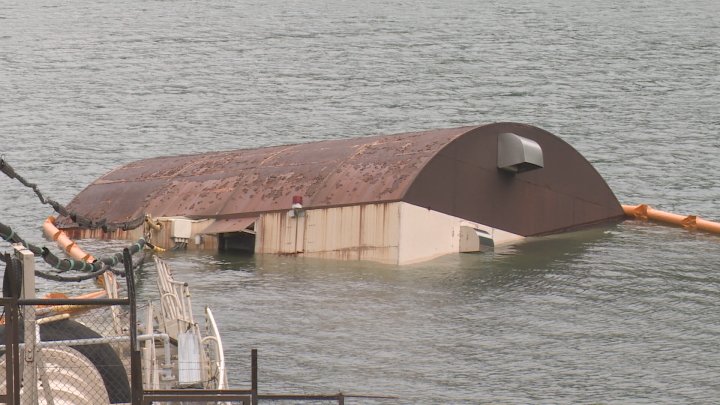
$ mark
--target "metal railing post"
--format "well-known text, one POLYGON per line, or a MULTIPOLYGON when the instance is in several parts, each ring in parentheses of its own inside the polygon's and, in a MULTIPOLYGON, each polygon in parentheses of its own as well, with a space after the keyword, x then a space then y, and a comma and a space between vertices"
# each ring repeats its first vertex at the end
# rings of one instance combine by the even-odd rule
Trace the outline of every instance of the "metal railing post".
MULTIPOLYGON (((36 382, 38 379, 37 358, 38 352, 36 345, 39 337, 38 326, 36 323, 36 318, 35 307, 31 305, 24 305, 22 309, 24 328, 24 340, 25 344, 23 358, 24 367, 22 375, 23 380, 28 382, 24 395, 20 399, 22 404, 34 405, 38 403, 38 392, 36 382)), ((24 299, 31 299, 35 298, 35 271, 34 254, 30 251, 20 244, 14 244, 15 254, 21 263, 22 275, 21 297, 24 299)))
POLYGON ((13 378, 12 385, 12 396, 8 399, 12 398, 12 403, 16 404, 20 402, 21 379, 20 362, 20 339, 19 335, 20 325, 20 309, 17 298, 13 298, 13 302, 10 308, 11 309, 9 323, 6 320, 6 325, 11 324, 12 326, 10 331, 11 335, 10 342, 11 346, 9 352, 12 356, 12 374, 13 378))
POLYGON ((21 380, 20 376, 19 351, 19 304, 18 306, 19 284, 20 280, 17 279, 18 272, 15 266, 15 262, 12 255, 5 253, 4 255, 6 264, 5 277, 8 282, 8 296, 3 298, 5 333, 4 342, 6 349, 6 382, 6 389, 4 400, 9 404, 18 404, 20 401, 20 386, 21 380))
POLYGON ((258 353, 257 349, 252 349, 251 352, 251 395, 252 405, 258 405, 258 353))
POLYGON ((142 401, 143 393, 141 354, 138 347, 137 336, 137 318, 134 275, 133 271, 132 258, 129 249, 125 248, 123 251, 123 261, 127 285, 127 289, 129 306, 129 316, 130 320, 129 331, 130 335, 131 365, 131 403, 134 405, 140 405, 142 401))
POLYGON ((5 367, 6 377, 6 391, 3 400, 8 404, 20 404, 20 387, 21 379, 20 372, 19 333, 18 335, 19 327, 18 303, 16 297, 7 297, 3 299, 5 330, 4 328, 5 337, 3 342, 5 346, 6 363, 5 367))
MULTIPOLYGON (((12 354, 13 385, 12 390, 12 403, 16 404, 20 402, 21 378, 20 363, 20 352, 19 347, 20 339, 19 335, 20 327, 20 308, 18 301, 20 294, 20 286, 21 278, 16 277, 19 273, 15 268, 10 277, 10 282, 13 300, 11 305, 9 324, 12 325, 11 330, 11 340, 10 338, 11 349, 7 352, 12 354)), ((6 325, 8 324, 6 319, 6 325)))

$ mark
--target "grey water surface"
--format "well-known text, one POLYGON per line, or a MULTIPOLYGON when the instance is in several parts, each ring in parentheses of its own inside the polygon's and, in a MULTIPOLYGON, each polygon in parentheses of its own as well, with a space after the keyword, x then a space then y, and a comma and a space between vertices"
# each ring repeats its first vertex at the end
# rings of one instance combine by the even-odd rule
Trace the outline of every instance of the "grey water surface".
MULTIPOLYGON (((142 158, 507 121, 530 123, 556 133, 580 151, 600 171, 623 204, 648 203, 660 209, 720 220, 720 5, 719 1, 459 0, 378 1, 128 0, 29 1, 0 0, 0 153, 23 175, 54 199, 66 203, 93 180, 120 165, 142 158)), ((248 387, 250 348, 259 348, 262 392, 338 392, 399 396, 391 401, 351 400, 347 403, 458 404, 505 403, 717 403, 720 396, 720 237, 630 221, 473 255, 451 255, 410 267, 266 256, 168 254, 177 278, 190 282, 198 312, 209 304, 219 321, 234 387, 248 387)), ((33 243, 44 244, 39 225, 53 211, 15 181, 1 178, 0 219, 33 243)), ((154 276, 148 267, 139 273, 139 290, 144 298, 154 297, 154 276)), ((124 242, 81 241, 92 253, 111 253, 124 246, 124 242)), ((39 284, 42 290, 77 291, 94 286, 39 284)))

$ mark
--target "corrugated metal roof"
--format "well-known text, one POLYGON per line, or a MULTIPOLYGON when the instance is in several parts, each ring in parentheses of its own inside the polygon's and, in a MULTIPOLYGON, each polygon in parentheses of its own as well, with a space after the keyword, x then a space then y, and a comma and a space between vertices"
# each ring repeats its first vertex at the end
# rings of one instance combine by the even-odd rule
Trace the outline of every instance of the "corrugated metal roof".
POLYGON ((95 220, 105 218, 110 222, 123 222, 141 215, 226 219, 257 217, 259 213, 289 210, 294 196, 302 196, 305 209, 385 202, 401 201, 524 236, 552 233, 623 216, 622 208, 604 180, 584 157, 558 137, 537 127, 515 123, 496 123, 482 126, 435 130, 395 135, 335 140, 303 144, 141 160, 116 169, 91 184, 69 204, 68 209, 95 220), (545 164, 542 169, 511 175, 497 168, 498 135, 503 133, 513 133, 533 141, 541 147, 545 164))
POLYGON ((434 155, 451 141, 476 127, 466 127, 394 135, 335 140, 302 144, 181 156, 152 158, 128 164, 110 172, 90 185, 71 202, 69 208, 92 218, 106 218, 110 222, 122 222, 146 213, 156 216, 184 216, 201 218, 218 218, 289 209, 294 195, 302 195, 305 208, 348 205, 352 204, 400 200, 416 175, 434 155))

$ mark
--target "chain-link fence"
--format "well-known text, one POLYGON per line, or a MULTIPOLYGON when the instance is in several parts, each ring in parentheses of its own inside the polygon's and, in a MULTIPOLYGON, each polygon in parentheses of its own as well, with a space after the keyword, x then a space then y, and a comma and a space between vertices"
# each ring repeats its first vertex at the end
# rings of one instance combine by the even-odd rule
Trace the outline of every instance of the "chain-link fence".
MULTIPOLYGON (((61 316, 57 319, 41 323, 39 330, 40 339, 37 360, 38 376, 45 394, 47 381, 52 392, 48 393, 53 398, 67 397, 75 404, 86 403, 90 404, 119 403, 130 402, 129 364, 130 342, 129 333, 113 329, 107 325, 113 320, 111 312, 106 308, 94 309, 80 317, 61 316)), ((128 331, 127 316, 123 328, 128 331)))
POLYGON ((34 269, 34 255, 28 250, 17 246, 15 256, 5 255, 3 260, 6 264, 3 280, 3 313, 0 319, 0 334, 3 338, 0 347, 0 402, 22 405, 49 404, 88 405, 132 403, 131 372, 131 334, 134 316, 134 302, 131 298, 119 299, 109 288, 71 298, 58 293, 41 299, 35 298, 34 269))
POLYGON ((117 300, 99 299, 78 300, 74 299, 52 299, 48 300, 6 300, 2 326, 4 338, 0 368, 0 393, 5 394, 5 402, 13 404, 59 404, 87 405, 131 403, 130 352, 129 319, 125 313, 113 311, 109 304, 117 304, 117 300), (14 319, 6 314, 16 310, 19 316, 14 319), (18 357, 13 362, 12 349, 17 349, 18 357), (16 370, 9 366, 8 359, 17 365, 16 370), (18 381, 23 381, 20 390, 15 390, 18 381))

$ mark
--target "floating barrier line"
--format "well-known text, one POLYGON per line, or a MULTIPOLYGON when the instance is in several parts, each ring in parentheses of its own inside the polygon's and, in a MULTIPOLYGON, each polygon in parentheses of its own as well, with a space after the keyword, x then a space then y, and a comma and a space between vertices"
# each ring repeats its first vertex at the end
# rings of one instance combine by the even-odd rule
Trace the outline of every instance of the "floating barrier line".
POLYGON ((686 216, 667 212, 655 209, 645 204, 641 204, 636 206, 626 205, 621 205, 626 216, 642 220, 652 220, 669 224, 677 225, 690 230, 699 230, 712 233, 720 234, 720 223, 706 220, 694 215, 688 215, 686 216))
POLYGON ((72 259, 78 260, 89 263, 93 263, 96 259, 91 255, 83 251, 75 242, 70 239, 64 231, 58 229, 55 224, 56 222, 56 218, 50 215, 43 224, 43 231, 47 237, 56 242, 60 249, 64 250, 72 259))
MULTIPOLYGON (((35 275, 42 278, 57 281, 70 281, 77 282, 94 277, 108 270, 119 276, 126 276, 124 270, 116 270, 111 267, 123 261, 123 256, 121 252, 114 255, 96 260, 92 263, 66 259, 61 259, 52 253, 45 247, 40 247, 28 243, 16 233, 7 225, 0 223, 0 238, 12 243, 19 243, 26 247, 37 256, 41 256, 46 263, 52 267, 62 272, 71 270, 89 272, 89 274, 74 276, 61 276, 36 270, 35 275)), ((134 254, 140 252, 146 244, 145 239, 139 239, 138 242, 129 247, 129 253, 134 254)), ((132 267, 137 268, 143 264, 145 258, 144 256, 132 267)), ((5 261, 3 256, 0 254, 0 261, 5 261)))

